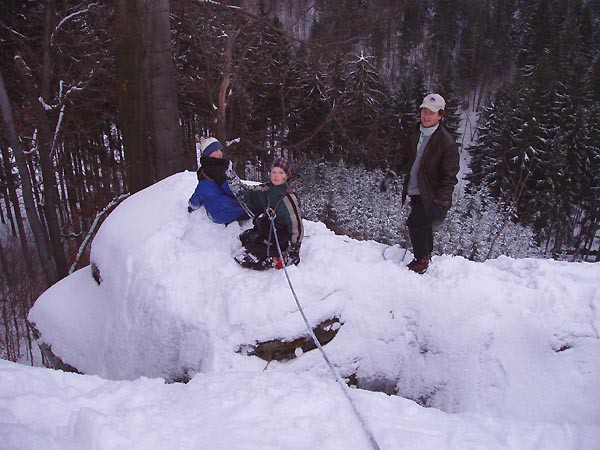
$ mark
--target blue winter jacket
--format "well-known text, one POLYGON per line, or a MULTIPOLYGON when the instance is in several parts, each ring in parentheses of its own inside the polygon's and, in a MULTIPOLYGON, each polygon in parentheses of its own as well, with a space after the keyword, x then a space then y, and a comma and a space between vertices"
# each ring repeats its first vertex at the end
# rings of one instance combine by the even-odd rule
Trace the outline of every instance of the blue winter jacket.
POLYGON ((224 168, 222 178, 220 167, 227 160, 219 160, 214 158, 210 158, 203 164, 204 170, 211 175, 208 175, 199 170, 199 181, 193 194, 189 200, 188 205, 194 210, 204 206, 208 216, 214 223, 227 224, 244 217, 245 213, 239 203, 230 189, 226 180, 218 184, 224 177, 224 168), (206 178, 212 176, 213 179, 206 178))

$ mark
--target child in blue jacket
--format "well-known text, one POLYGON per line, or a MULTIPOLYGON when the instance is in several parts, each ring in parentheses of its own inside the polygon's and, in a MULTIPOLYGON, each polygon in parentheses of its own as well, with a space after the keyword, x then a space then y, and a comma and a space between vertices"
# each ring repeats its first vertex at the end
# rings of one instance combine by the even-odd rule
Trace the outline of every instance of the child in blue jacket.
POLYGON ((198 182, 196 189, 188 202, 188 211, 191 212, 204 206, 207 214, 213 222, 221 224, 228 224, 234 221, 245 220, 249 218, 230 189, 227 180, 226 172, 230 164, 229 160, 223 158, 223 146, 216 138, 201 138, 200 146, 201 150, 200 167, 197 172, 198 182))

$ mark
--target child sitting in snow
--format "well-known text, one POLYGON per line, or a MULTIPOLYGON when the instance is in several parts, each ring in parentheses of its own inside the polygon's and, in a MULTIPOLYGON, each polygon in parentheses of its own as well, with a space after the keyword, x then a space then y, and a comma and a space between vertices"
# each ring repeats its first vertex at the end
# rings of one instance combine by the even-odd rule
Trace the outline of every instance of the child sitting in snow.
POLYGON ((213 222, 221 224, 228 224, 234 221, 245 220, 249 218, 230 189, 227 180, 226 173, 230 167, 230 161, 223 158, 223 145, 214 137, 206 138, 202 137, 200 143, 201 152, 200 167, 197 172, 199 182, 193 194, 188 202, 188 211, 192 212, 204 205, 207 214, 213 222))
POLYGON ((292 188, 287 182, 292 172, 292 164, 285 158, 278 158, 273 162, 270 172, 270 182, 250 187, 244 187, 234 174, 229 174, 237 180, 230 180, 232 187, 236 193, 254 214, 253 228, 245 231, 239 236, 245 250, 235 258, 241 266, 258 270, 263 270, 273 267, 280 269, 285 265, 298 264, 300 260, 300 248, 303 237, 302 215, 298 199, 292 188), (275 237, 271 224, 271 218, 274 218, 274 226, 283 256, 283 261, 279 256, 275 237))

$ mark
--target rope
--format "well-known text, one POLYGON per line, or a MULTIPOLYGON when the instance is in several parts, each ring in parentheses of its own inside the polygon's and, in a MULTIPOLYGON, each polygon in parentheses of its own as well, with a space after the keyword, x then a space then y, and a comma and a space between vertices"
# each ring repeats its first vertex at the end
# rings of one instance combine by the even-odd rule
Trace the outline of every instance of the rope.
POLYGON ((319 350, 335 379, 349 402, 372 446, 374 450, 381 450, 375 438, 369 428, 366 422, 358 410, 349 394, 349 387, 344 383, 339 374, 329 359, 314 332, 306 316, 295 291, 285 265, 274 221, 275 217, 270 217, 271 225, 280 259, 283 263, 283 269, 289 286, 307 329, 313 341, 319 350))
POLYGON ((240 199, 234 194, 234 196, 242 208, 246 213, 249 217, 250 219, 254 219, 255 218, 255 214, 253 213, 245 202, 240 199))

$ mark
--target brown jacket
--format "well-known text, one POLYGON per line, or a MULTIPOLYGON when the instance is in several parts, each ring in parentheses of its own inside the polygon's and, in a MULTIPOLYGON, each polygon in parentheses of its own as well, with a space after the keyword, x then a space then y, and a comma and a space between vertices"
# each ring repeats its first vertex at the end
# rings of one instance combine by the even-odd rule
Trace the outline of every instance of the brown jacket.
MULTIPOLYGON (((457 182, 457 174, 459 170, 459 157, 458 148, 455 140, 440 122, 438 129, 433 134, 428 142, 423 154, 418 174, 418 185, 422 201, 426 211, 430 211, 434 204, 449 208, 452 203, 452 197, 454 186, 457 182)), ((403 202, 406 200, 410 170, 416 158, 417 146, 420 133, 419 122, 411 127, 404 145, 400 148, 391 167, 397 174, 406 173, 403 190, 403 202)))

